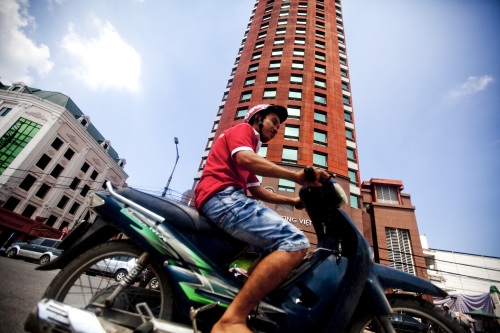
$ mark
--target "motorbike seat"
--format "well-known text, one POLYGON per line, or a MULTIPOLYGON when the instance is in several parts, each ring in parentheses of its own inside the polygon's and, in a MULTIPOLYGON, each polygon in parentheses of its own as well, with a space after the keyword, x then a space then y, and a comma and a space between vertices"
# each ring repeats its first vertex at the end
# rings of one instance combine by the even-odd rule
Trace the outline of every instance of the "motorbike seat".
POLYGON ((184 204, 162 197, 152 195, 130 188, 124 188, 117 190, 117 193, 147 209, 165 218, 165 223, 184 229, 187 229, 197 233, 215 234, 219 235, 221 232, 208 218, 201 214, 194 208, 184 204))

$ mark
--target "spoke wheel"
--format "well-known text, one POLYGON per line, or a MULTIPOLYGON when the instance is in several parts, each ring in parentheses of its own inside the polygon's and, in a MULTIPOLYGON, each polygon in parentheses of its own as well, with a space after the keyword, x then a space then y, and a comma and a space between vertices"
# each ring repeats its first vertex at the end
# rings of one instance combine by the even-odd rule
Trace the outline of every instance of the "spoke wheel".
MULTIPOLYGON (((396 333, 409 332, 415 332, 438 333, 444 332, 449 333, 466 333, 455 320, 454 320, 442 310, 437 308, 432 304, 416 297, 399 295, 388 295, 387 297, 393 311, 393 315, 391 315, 391 321, 396 333)), ((354 333, 367 332, 375 332, 379 333, 387 331, 382 327, 380 327, 380 320, 376 317, 366 317, 356 321, 353 326, 350 332, 354 333)))
MULTIPOLYGON (((105 271, 114 271, 115 267, 103 267, 104 263, 116 262, 116 258, 127 260, 133 258, 138 259, 143 251, 130 241, 119 240, 105 243, 91 249, 76 258, 59 272, 47 289, 43 296, 75 307, 88 310, 95 308, 96 304, 104 304, 104 300, 112 293, 119 283, 105 271), (85 273, 91 269, 90 275, 85 273)), ((138 282, 124 289, 115 300, 111 309, 128 312, 137 313, 135 306, 140 303, 145 301, 152 311, 155 317, 167 320, 171 320, 173 301, 172 291, 161 266, 152 260, 147 267, 158 281, 158 289, 153 290, 147 287, 141 287, 138 282)))

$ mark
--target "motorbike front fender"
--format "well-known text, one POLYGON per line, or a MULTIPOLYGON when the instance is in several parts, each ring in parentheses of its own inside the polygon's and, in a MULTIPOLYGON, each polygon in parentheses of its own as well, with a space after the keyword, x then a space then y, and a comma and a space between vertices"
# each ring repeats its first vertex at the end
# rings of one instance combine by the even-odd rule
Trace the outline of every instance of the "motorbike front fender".
POLYGON ((47 270, 62 269, 70 262, 87 250, 99 244, 104 243, 120 232, 117 228, 98 217, 93 223, 83 222, 76 228, 59 244, 57 248, 63 251, 58 257, 46 264, 37 267, 36 270, 46 271, 47 270))
POLYGON ((373 264, 371 271, 371 276, 375 279, 377 279, 381 286, 385 289, 389 289, 389 288, 402 290, 408 292, 412 292, 439 297, 445 297, 448 295, 445 291, 434 285, 430 282, 417 276, 389 267, 378 264, 373 264))

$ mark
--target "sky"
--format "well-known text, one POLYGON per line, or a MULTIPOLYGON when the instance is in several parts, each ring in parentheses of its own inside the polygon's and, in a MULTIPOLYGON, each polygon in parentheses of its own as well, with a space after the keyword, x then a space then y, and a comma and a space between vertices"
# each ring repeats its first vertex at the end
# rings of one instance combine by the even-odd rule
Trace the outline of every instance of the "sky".
MULTIPOLYGON (((402 180, 414 206, 420 233, 427 235, 429 248, 500 257, 500 213, 496 210, 500 167, 500 0, 344 0, 342 4, 361 180, 376 178, 402 180)), ((74 101, 126 162, 129 186, 160 194, 174 167, 176 152, 174 137, 178 138, 179 160, 170 185, 173 195, 179 195, 192 186, 195 175, 254 4, 254 0, 84 0, 0 0, 0 81, 5 84, 23 82, 31 87, 64 93, 74 101)))

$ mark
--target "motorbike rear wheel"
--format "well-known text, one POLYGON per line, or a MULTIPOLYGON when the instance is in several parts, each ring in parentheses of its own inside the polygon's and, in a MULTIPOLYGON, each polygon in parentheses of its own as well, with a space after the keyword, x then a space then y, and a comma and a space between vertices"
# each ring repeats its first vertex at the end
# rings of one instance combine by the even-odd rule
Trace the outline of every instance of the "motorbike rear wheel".
MULTIPOLYGON (((452 317, 448 315, 442 310, 435 307, 434 305, 419 298, 405 295, 386 295, 393 311, 391 318, 392 324, 396 333, 413 331, 414 332, 421 332, 438 333, 442 332, 453 333, 465 333, 461 326, 452 317)), ((368 332, 387 332, 384 328, 380 326, 378 317, 366 317, 356 321, 350 331, 351 333, 368 332)))
MULTIPOLYGON (((50 284, 43 296, 82 309, 93 310, 104 317, 109 312, 112 316, 114 311, 102 311, 96 304, 104 304, 104 300, 108 297, 119 284, 114 278, 112 272, 117 268, 109 266, 119 263, 129 262, 139 258, 143 251, 132 242, 125 240, 118 240, 105 243, 97 246, 83 253, 60 271, 50 284), (91 272, 87 272, 92 267, 91 272)), ((173 312, 173 296, 171 288, 163 271, 163 267, 152 259, 147 268, 158 281, 158 289, 151 289, 143 285, 140 278, 132 285, 126 288, 119 294, 111 308, 118 313, 133 313, 136 318, 137 311, 135 307, 137 304, 145 301, 151 309, 154 316, 161 319, 170 320, 173 312)))

